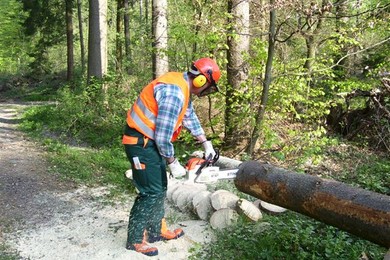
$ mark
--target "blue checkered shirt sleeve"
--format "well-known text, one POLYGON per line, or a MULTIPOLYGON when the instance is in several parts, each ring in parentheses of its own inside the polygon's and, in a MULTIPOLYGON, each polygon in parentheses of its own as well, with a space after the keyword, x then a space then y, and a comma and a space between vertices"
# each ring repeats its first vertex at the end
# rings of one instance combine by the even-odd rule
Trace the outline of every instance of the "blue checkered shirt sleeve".
MULTIPOLYGON (((174 129, 184 103, 184 96, 181 90, 178 86, 171 84, 159 84, 155 86, 154 93, 158 106, 158 114, 156 122, 155 137, 155 141, 162 156, 167 158, 174 157, 174 148, 171 139, 174 132, 174 129)), ((196 136, 204 133, 199 121, 193 109, 192 103, 190 101, 183 121, 183 126, 189 129, 192 135, 196 136)))

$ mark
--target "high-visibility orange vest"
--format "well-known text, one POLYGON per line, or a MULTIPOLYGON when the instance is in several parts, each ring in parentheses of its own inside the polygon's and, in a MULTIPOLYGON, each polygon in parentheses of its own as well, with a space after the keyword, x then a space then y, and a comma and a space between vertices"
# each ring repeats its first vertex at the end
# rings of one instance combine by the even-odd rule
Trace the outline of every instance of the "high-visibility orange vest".
POLYGON ((177 72, 169 72, 154 80, 143 89, 140 94, 137 100, 127 114, 127 123, 130 127, 135 129, 149 138, 154 140, 154 135, 156 119, 158 114, 158 106, 156 101, 154 97, 154 87, 159 83, 173 84, 179 86, 183 93, 184 99, 183 106, 174 129, 174 133, 172 137, 172 142, 176 139, 180 132, 182 124, 183 119, 187 109, 190 97, 190 93, 189 88, 187 81, 183 78, 183 73, 177 72))

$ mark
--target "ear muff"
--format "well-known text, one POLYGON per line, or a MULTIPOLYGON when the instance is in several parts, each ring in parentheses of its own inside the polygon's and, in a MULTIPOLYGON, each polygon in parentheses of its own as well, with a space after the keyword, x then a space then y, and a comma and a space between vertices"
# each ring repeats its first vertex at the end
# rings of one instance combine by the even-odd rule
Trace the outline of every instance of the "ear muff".
POLYGON ((197 88, 201 88, 202 87, 206 84, 207 80, 207 78, 203 75, 198 75, 198 76, 194 78, 193 82, 193 86, 197 88))

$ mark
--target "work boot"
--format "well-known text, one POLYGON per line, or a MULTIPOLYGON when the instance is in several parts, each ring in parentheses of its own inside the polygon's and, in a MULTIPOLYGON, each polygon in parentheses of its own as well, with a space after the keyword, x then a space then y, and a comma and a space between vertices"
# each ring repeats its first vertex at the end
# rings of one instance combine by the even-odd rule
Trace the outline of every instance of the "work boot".
POLYGON ((168 230, 165 218, 163 218, 162 221, 161 229, 161 233, 159 236, 155 236, 149 235, 148 238, 148 242, 151 243, 157 242, 160 241, 164 241, 169 240, 176 239, 184 235, 184 231, 181 229, 180 228, 176 229, 173 231, 168 230))
POLYGON ((140 244, 132 244, 127 246, 126 248, 129 250, 133 250, 139 253, 141 253, 148 256, 154 256, 158 254, 158 249, 149 245, 144 241, 140 244))

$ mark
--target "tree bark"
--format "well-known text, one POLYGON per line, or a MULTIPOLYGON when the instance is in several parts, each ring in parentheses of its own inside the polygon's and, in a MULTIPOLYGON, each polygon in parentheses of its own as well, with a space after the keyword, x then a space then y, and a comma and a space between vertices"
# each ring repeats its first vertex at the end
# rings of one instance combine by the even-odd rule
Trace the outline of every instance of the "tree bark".
POLYGON ((80 42, 81 60, 82 70, 82 74, 84 74, 86 65, 85 57, 85 53, 84 36, 83 22, 82 11, 82 5, 81 0, 77 0, 78 15, 79 29, 80 42))
POLYGON ((168 28, 167 19, 167 0, 153 0, 152 20, 153 20, 152 26, 153 28, 153 37, 154 41, 153 46, 154 49, 153 54, 153 77, 156 78, 167 72, 168 72, 169 68, 167 52, 168 45, 168 41, 167 26, 168 28))
POLYGON ((130 26, 129 6, 129 0, 124 0, 124 10, 125 8, 124 17, 124 23, 125 49, 126 63, 125 61, 126 66, 126 70, 128 74, 131 74, 130 66, 126 64, 130 64, 131 62, 131 45, 130 26))
POLYGON ((95 0, 93 1, 89 1, 89 26, 88 49, 88 82, 92 77, 101 78, 107 73, 107 11, 107 0, 95 0))
POLYGON ((67 45, 67 80, 70 81, 73 79, 74 73, 74 59, 73 30, 73 0, 66 0, 66 25, 67 45))
POLYGON ((249 51, 249 5, 249 1, 245 0, 229 0, 228 4, 229 12, 232 16, 231 20, 229 23, 231 27, 227 42, 229 46, 227 56, 228 61, 227 70, 227 76, 228 82, 226 91, 225 127, 225 142, 227 146, 235 144, 238 140, 238 129, 240 129, 239 124, 242 119, 240 115, 240 107, 241 103, 239 97, 243 90, 243 85, 248 77, 247 73, 248 67, 244 57, 249 51))
POLYGON ((122 43, 122 34, 123 22, 124 4, 124 0, 117 0, 117 7, 116 26, 116 71, 120 73, 122 73, 123 58, 122 43))
MULTIPOLYGON (((348 19, 346 18, 347 16, 347 7, 348 1, 346 0, 339 0, 335 8, 335 20, 336 18, 335 25, 336 33, 338 33, 338 35, 341 35, 347 26, 348 19)), ((339 46, 343 46, 345 47, 340 47, 340 51, 335 55, 335 61, 339 61, 337 65, 337 66, 334 67, 334 71, 335 71, 337 76, 342 79, 345 78, 345 77, 348 72, 345 66, 348 62, 347 62, 349 58, 347 57, 343 59, 340 58, 347 56, 348 52, 348 50, 345 45, 337 39, 337 43, 339 46)))
MULTIPOLYGON (((268 43, 268 52, 265 71, 262 94, 261 97, 261 102, 255 117, 255 124, 251 136, 251 138, 247 147, 246 151, 248 155, 252 156, 255 146, 260 135, 261 125, 263 121, 269 93, 269 89, 271 84, 272 78, 272 70, 273 58, 275 54, 275 46, 276 24, 276 13, 275 9, 271 9, 270 14, 269 32, 268 43)), ((274 5, 274 1, 270 0, 270 5, 272 6, 274 5)))
POLYGON ((235 184, 238 190, 270 203, 298 212, 330 225, 337 227, 350 233, 377 244, 390 249, 390 197, 385 195, 358 188, 353 187, 337 181, 322 179, 316 176, 300 174, 275 167, 274 166, 253 161, 249 161, 242 164, 235 180, 235 184))

